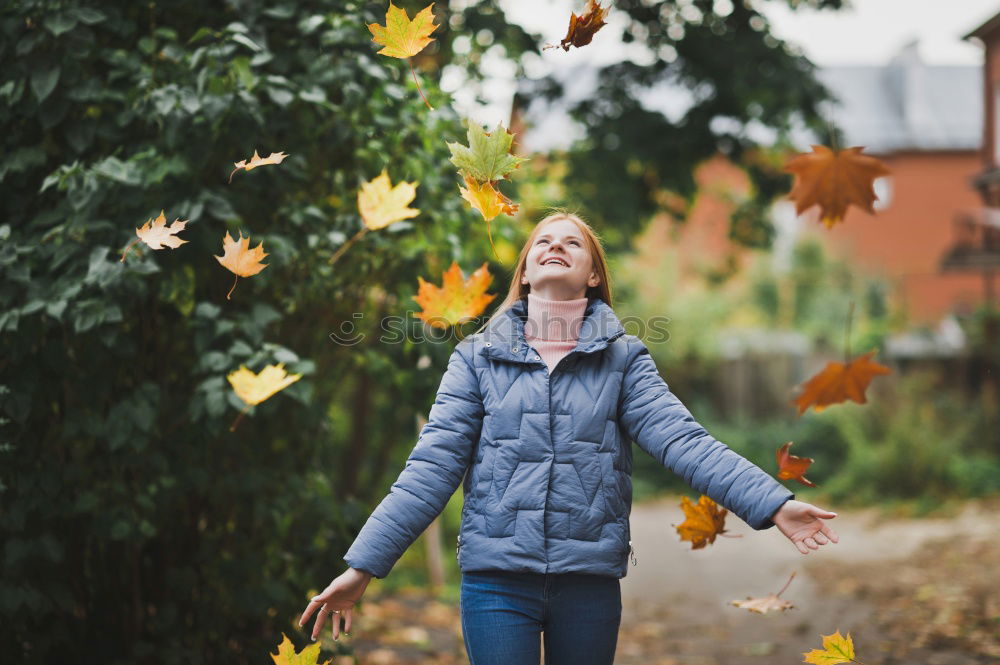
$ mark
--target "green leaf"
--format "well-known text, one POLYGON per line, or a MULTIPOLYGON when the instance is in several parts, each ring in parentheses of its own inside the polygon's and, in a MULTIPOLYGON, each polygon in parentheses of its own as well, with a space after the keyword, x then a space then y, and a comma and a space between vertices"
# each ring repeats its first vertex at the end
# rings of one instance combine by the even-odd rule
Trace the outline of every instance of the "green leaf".
POLYGON ((77 17, 71 13, 64 13, 61 12, 49 15, 44 18, 43 23, 48 30, 56 37, 73 29, 77 24, 77 17))
POLYGON ((452 152, 451 162, 457 166, 466 174, 480 182, 494 181, 504 177, 527 159, 509 154, 514 136, 508 132, 498 123, 495 129, 488 135, 479 123, 471 122, 467 133, 468 147, 455 142, 448 142, 447 146, 452 152))
POLYGON ((31 87, 39 103, 43 102, 50 95, 57 85, 60 75, 60 70, 59 66, 54 65, 52 66, 41 66, 32 70, 31 77, 31 87))
POLYGON ((96 9, 83 7, 77 7, 69 10, 70 14, 80 21, 88 25, 94 25, 106 20, 106 15, 102 12, 96 9))
POLYGON ((242 34, 237 33, 230 36, 231 40, 248 48, 253 51, 258 52, 263 51, 262 47, 246 36, 242 34))

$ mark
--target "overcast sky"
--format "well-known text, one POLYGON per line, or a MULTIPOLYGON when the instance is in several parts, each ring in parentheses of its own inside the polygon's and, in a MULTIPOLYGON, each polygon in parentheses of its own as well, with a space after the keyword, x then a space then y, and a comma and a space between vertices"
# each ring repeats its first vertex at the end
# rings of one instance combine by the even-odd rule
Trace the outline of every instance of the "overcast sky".
MULTIPOLYGON (((758 0, 757 4, 770 21, 775 35, 802 48, 805 55, 819 65, 850 64, 883 64, 907 42, 916 37, 921 57, 930 64, 982 65, 982 47, 976 42, 961 40, 963 36, 1000 11, 1000 0, 854 0, 850 8, 838 11, 790 10, 785 2, 774 0, 763 2, 758 0)), ((641 62, 649 56, 637 44, 623 44, 620 39, 624 23, 620 14, 612 7, 605 26, 596 34, 592 43, 580 49, 572 48, 567 52, 559 48, 545 50, 541 58, 529 57, 525 64, 531 77, 541 76, 555 68, 586 64, 598 66, 628 58, 641 62)), ((454 93, 457 111, 486 125, 508 122, 510 103, 514 88, 514 69, 500 58, 485 58, 481 68, 490 76, 490 103, 484 106, 473 103, 469 94, 463 92, 457 72, 443 77, 442 87, 454 93)), ((581 11, 585 0, 498 0, 508 19, 542 35, 542 43, 556 43, 565 35, 570 11, 581 11)), ((731 0, 717 0, 722 7, 731 0)))

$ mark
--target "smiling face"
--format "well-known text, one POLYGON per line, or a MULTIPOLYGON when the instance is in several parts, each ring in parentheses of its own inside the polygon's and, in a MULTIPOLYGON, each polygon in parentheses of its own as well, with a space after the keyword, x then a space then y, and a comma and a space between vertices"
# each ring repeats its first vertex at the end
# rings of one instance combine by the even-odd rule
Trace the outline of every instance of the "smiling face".
POLYGON ((575 223, 564 218, 548 222, 539 229, 527 254, 524 272, 521 279, 522 284, 530 284, 531 293, 544 298, 559 300, 585 298, 587 288, 599 284, 600 280, 593 268, 593 259, 582 233, 575 223))

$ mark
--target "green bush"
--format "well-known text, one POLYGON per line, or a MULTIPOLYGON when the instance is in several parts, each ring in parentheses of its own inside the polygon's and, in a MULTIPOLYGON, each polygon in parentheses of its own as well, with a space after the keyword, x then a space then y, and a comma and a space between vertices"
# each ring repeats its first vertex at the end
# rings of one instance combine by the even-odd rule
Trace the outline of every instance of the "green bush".
POLYGON ((370 495, 382 490, 385 461, 366 449, 413 444, 413 413, 428 410, 452 344, 380 344, 377 316, 412 309, 417 275, 435 274, 457 258, 466 270, 481 263, 487 241, 460 198, 446 142, 463 140, 465 130, 431 77, 421 82, 437 111, 429 114, 403 61, 376 54, 366 24, 385 21, 385 6, 329 0, 224 3, 48 2, 6 2, 0 13, 0 138, 5 157, 0 168, 0 324, 3 439, 0 443, 0 556, 0 637, 6 662, 196 663, 263 662, 315 592, 346 567, 341 557, 370 511, 370 495), (415 218, 369 234, 331 267, 329 257, 361 228, 355 192, 385 166, 394 182, 418 180, 415 218), (243 363, 256 371, 277 361, 305 378, 249 412, 234 432, 228 430, 241 407, 225 376, 243 363), (216 262, 226 232, 264 242, 266 270, 240 281, 228 300, 234 276, 216 262), (140 244, 119 262, 137 227, 163 209, 168 219, 190 219, 179 248, 153 251, 140 244), (368 337, 356 346, 337 345, 328 337, 357 311, 367 315, 358 328, 368 337), (287 152, 285 162, 228 177, 234 163, 254 153, 287 152))

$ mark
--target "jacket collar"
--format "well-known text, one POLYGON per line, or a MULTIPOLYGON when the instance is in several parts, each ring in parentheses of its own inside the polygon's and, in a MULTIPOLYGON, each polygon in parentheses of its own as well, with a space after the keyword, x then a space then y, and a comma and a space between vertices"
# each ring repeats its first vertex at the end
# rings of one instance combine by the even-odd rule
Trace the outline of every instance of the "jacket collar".
MULTIPOLYGON (((520 298, 510 308, 491 320, 482 333, 482 341, 479 353, 487 357, 497 358, 515 362, 539 364, 544 361, 535 360, 535 352, 530 350, 524 335, 524 328, 527 317, 527 298, 520 298)), ((599 297, 590 297, 584 312, 576 347, 569 353, 591 353, 603 349, 612 341, 625 333, 623 326, 612 308, 599 297)))

